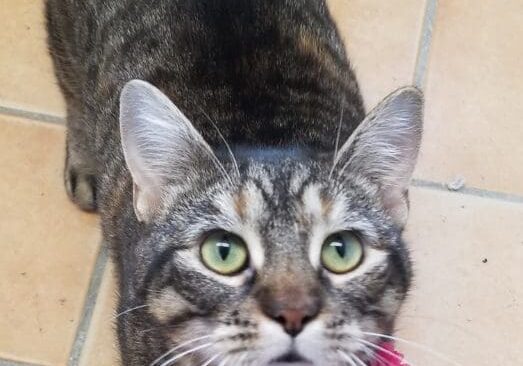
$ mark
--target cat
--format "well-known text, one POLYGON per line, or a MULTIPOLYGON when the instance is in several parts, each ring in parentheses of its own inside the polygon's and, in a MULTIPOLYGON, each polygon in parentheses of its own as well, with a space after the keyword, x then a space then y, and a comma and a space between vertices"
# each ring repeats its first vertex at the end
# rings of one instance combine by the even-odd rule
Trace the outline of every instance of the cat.
POLYGON ((337 29, 324 0, 46 0, 46 12, 49 50, 67 107, 65 186, 70 199, 84 210, 100 212, 104 241, 110 246, 119 281, 117 332, 122 364, 127 366, 210 365, 273 365, 279 362, 312 365, 368 365, 375 361, 382 335, 392 335, 397 314, 408 293, 412 272, 408 249, 401 236, 408 216, 408 189, 422 137, 423 93, 411 86, 394 91, 366 115, 358 85, 337 29))

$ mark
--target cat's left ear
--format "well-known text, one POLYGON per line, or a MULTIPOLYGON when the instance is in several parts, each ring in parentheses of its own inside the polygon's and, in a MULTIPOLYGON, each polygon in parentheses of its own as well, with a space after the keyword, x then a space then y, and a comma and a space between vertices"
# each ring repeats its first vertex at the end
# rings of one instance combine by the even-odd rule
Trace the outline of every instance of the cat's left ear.
POLYGON ((399 226, 403 227, 407 221, 408 213, 408 188, 416 162, 421 142, 423 118, 423 95, 419 89, 412 87, 406 87, 398 90, 387 97, 375 108, 368 115, 342 147, 336 157, 336 171, 360 174, 378 184, 383 205, 388 213, 399 226))
POLYGON ((183 113, 161 91, 145 81, 137 80, 132 80, 125 85, 120 96, 120 125, 122 146, 125 159, 133 180, 133 193, 134 207, 137 218, 141 221, 150 222, 159 211, 167 194, 181 191, 190 184, 208 167, 212 166, 212 159, 216 159, 211 148, 183 113))

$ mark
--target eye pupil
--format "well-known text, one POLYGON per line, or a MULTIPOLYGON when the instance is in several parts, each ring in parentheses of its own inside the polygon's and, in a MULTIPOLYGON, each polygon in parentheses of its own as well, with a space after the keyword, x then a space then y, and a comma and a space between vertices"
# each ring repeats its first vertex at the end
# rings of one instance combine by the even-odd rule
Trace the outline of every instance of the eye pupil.
POLYGON ((334 246, 338 254, 341 258, 344 258, 346 254, 346 250, 347 250, 345 243, 343 242, 341 238, 338 238, 334 241, 333 241, 331 245, 334 246))
POLYGON ((219 242, 216 244, 218 248, 218 253, 220 257, 223 261, 225 261, 229 255, 230 251, 230 244, 226 242, 219 242))

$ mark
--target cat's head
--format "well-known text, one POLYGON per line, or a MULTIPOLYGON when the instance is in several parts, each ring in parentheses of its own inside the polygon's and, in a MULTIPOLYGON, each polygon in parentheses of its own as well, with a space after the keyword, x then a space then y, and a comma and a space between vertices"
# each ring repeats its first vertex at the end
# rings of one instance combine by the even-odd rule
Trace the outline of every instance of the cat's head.
POLYGON ((142 287, 142 298, 134 301, 143 303, 156 339, 163 343, 154 348, 169 351, 155 365, 169 365, 175 361, 193 360, 194 364, 265 365, 275 362, 309 362, 317 366, 358 364, 357 358, 367 364, 374 355, 379 338, 376 334, 391 334, 397 313, 409 289, 411 270, 408 252, 401 238, 408 212, 408 187, 418 153, 422 128, 422 95, 416 88, 404 88, 390 95, 371 112, 347 141, 342 142, 335 155, 298 148, 286 149, 223 145, 213 149, 178 108, 156 88, 142 81, 130 81, 122 91, 120 116, 122 143, 127 164, 133 178, 135 214, 147 229, 137 245, 148 272, 137 285, 142 287))

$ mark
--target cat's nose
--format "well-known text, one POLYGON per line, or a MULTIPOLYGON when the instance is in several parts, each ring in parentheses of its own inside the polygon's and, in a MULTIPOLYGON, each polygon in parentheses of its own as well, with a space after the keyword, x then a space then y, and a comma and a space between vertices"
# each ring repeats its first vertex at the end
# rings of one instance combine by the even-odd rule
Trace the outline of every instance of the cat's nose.
POLYGON ((290 335, 294 337, 298 335, 303 329, 304 325, 316 316, 319 310, 319 308, 310 307, 306 309, 284 309, 277 314, 273 319, 281 324, 286 332, 290 335))
POLYGON ((298 335, 303 329, 305 325, 319 314, 321 307, 321 298, 317 291, 308 291, 298 287, 292 288, 285 287, 285 291, 279 291, 274 287, 269 289, 265 288, 258 292, 258 299, 263 313, 269 318, 281 324, 284 330, 290 335, 294 337, 298 335))
POLYGON ((280 276, 274 276, 257 285, 254 290, 254 296, 258 302, 261 312, 268 318, 280 324, 285 332, 294 337, 298 335, 303 330, 307 323, 317 317, 321 310, 322 306, 322 295, 319 284, 316 278, 312 276, 308 277, 301 272, 297 274, 287 272, 280 276))

